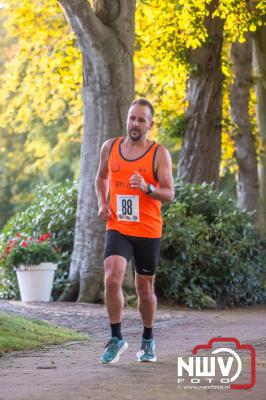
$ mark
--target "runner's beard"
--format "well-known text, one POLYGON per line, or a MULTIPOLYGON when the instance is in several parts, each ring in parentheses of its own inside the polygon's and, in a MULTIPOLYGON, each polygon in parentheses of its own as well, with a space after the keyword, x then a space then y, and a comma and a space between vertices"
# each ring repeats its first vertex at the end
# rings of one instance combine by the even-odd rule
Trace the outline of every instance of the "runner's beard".
POLYGON ((140 131, 137 131, 133 129, 131 129, 128 133, 131 140, 136 142, 137 141, 141 139, 143 135, 140 131))

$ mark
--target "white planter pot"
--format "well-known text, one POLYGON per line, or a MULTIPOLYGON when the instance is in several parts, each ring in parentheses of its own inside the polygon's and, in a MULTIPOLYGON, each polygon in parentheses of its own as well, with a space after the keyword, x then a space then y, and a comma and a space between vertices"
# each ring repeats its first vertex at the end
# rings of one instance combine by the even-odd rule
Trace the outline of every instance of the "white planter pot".
POLYGON ((50 300, 53 282, 55 270, 56 270, 57 266, 56 264, 48 262, 44 262, 36 266, 30 265, 20 265, 16 270, 17 278, 20 291, 21 299, 24 302, 49 302, 50 300))

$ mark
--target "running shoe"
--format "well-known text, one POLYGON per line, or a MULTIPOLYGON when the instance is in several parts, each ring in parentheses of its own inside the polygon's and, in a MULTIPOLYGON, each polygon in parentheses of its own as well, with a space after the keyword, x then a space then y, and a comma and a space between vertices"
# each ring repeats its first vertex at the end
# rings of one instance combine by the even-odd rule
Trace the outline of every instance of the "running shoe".
POLYGON ((99 361, 103 364, 116 363, 119 359, 120 354, 121 354, 128 348, 128 344, 124 339, 120 340, 116 337, 112 337, 106 345, 106 349, 104 353, 102 355, 99 361))
POLYGON ((141 350, 141 351, 137 353, 137 358, 139 362, 156 362, 157 360, 155 353, 155 341, 152 339, 147 340, 143 338, 142 337, 141 350))

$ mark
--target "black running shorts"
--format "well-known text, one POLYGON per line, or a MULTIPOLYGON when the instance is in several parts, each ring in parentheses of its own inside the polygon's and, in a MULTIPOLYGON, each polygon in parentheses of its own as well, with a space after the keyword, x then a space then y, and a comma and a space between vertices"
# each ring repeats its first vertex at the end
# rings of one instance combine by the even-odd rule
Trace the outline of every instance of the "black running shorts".
POLYGON ((131 236, 124 235, 119 232, 115 230, 106 230, 106 236, 104 254, 104 260, 108 257, 112 255, 118 255, 123 257, 129 262, 133 256, 135 270, 138 274, 147 275, 154 275, 159 261, 160 253, 160 246, 161 238, 147 238, 131 236))

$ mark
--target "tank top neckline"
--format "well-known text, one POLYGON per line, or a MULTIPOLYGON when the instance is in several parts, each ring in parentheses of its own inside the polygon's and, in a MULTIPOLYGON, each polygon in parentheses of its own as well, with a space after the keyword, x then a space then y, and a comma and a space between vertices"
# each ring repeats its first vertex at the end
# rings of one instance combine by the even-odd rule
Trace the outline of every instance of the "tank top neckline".
POLYGON ((125 157, 122 153, 122 147, 121 149, 122 142, 123 142, 125 138, 124 137, 120 140, 119 145, 119 153, 122 158, 126 161, 129 162, 133 162, 138 160, 145 156, 156 143, 155 141, 152 141, 152 143, 144 153, 138 157, 133 159, 129 159, 125 157))

